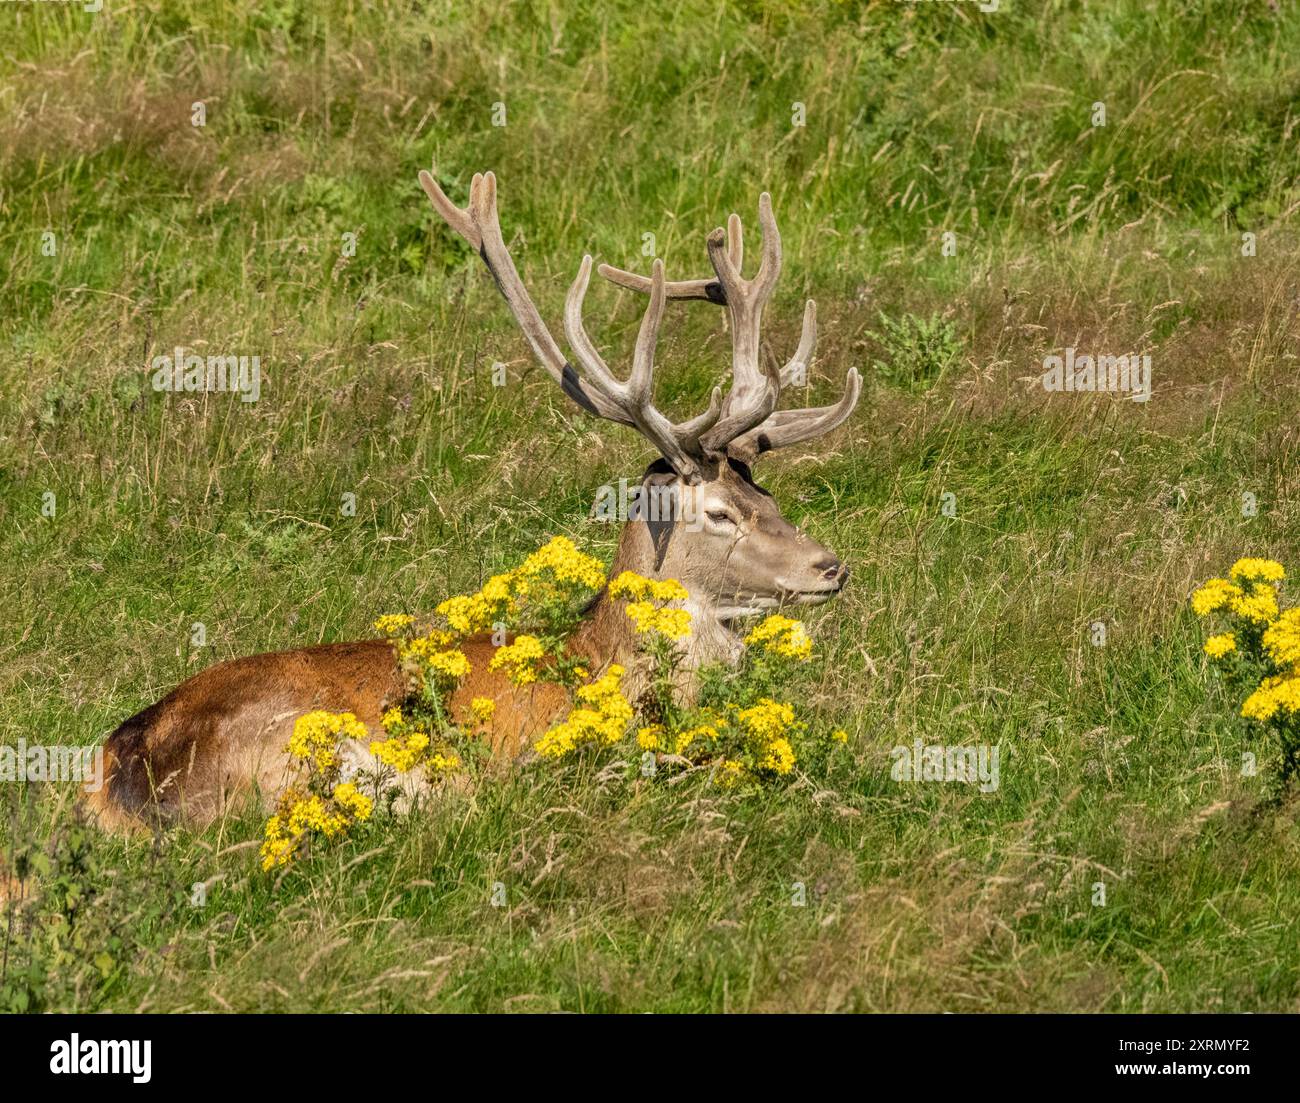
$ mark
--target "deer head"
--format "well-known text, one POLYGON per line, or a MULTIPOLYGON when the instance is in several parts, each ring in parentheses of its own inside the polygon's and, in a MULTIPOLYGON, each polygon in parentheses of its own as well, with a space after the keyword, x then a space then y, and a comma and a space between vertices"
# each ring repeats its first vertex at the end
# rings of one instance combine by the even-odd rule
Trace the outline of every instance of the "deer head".
POLYGON ((777 410, 781 389, 804 375, 813 353, 816 331, 815 303, 807 301, 800 342, 784 367, 763 358, 760 337, 762 313, 776 286, 782 259, 780 238, 767 192, 758 200, 763 253, 757 274, 747 281, 742 275, 743 244, 741 220, 734 214, 706 240, 714 277, 670 283, 658 258, 648 278, 601 264, 599 273, 614 284, 649 296, 627 380, 613 376, 583 327, 582 310, 593 259, 585 255, 566 299, 563 329, 580 371, 566 359, 534 306, 505 245, 498 220, 494 174, 474 175, 467 209, 452 205, 431 174, 421 171, 419 180, 437 212, 483 259, 538 360, 571 399, 592 414, 637 429, 662 456, 645 473, 642 501, 668 503, 668 509, 647 508, 624 529, 614 566, 656 578, 678 578, 692 595, 695 661, 734 657, 739 647, 728 626, 734 619, 786 604, 813 604, 828 600, 842 588, 848 571, 828 549, 805 535, 783 517, 771 496, 753 481, 749 466, 763 452, 810 439, 839 425, 851 414, 860 394, 860 375, 850 368, 842 400, 827 407, 777 410), (726 308, 733 346, 731 387, 724 400, 716 387, 704 413, 675 424, 653 404, 653 359, 665 305, 668 299, 703 300, 726 308))

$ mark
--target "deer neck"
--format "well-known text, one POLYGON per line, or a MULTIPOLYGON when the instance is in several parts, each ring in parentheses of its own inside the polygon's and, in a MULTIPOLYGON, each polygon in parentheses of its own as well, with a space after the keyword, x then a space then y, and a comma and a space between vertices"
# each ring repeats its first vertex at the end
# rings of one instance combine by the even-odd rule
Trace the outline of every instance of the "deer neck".
MULTIPOLYGON (((592 661, 594 672, 614 663, 622 665, 627 672, 623 684, 633 693, 648 683, 651 666, 647 657, 641 650, 633 623, 624 610, 624 602, 610 597, 606 587, 596 596, 570 642, 570 649, 592 661)), ((697 669, 709 663, 720 662, 732 665, 738 660, 742 647, 739 639, 719 618, 718 607, 704 595, 693 593, 684 606, 691 612, 691 634, 682 644, 679 691, 688 699, 694 696, 697 669)), ((657 580, 674 576, 662 569, 646 524, 642 522, 629 522, 624 527, 610 572, 610 578, 616 578, 624 569, 657 580)))

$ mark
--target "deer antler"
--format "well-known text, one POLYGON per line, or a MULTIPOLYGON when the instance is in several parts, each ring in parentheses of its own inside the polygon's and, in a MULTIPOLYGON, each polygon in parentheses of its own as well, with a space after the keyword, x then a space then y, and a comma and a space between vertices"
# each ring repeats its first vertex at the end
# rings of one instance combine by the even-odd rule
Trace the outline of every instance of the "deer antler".
MULTIPOLYGON (((722 230, 714 230, 708 238, 708 250, 717 278, 666 282, 666 298, 710 301, 728 308, 733 340, 733 384, 718 423, 702 441, 707 449, 725 452, 748 463, 763 452, 812 438, 840 425, 854 409, 860 395, 861 379, 855 367, 848 371, 844 396, 838 403, 825 407, 774 411, 780 390, 804 375, 811 362, 816 340, 816 308, 813 299, 806 302, 800 339, 795 353, 775 378, 759 366, 759 338, 762 308, 772 294, 781 265, 780 240, 768 193, 760 195, 759 214, 763 237, 763 260, 754 279, 746 282, 740 274, 743 251, 742 223, 736 213, 729 216, 724 254, 722 230)), ((616 285, 639 292, 649 292, 653 281, 637 274, 601 264, 599 274, 616 285)))
POLYGON ((582 306, 590 277, 592 258, 588 255, 583 258, 578 274, 567 296, 564 320, 565 334, 591 386, 608 402, 623 413, 640 432, 655 444, 678 473, 692 482, 699 476, 698 466, 705 456, 700 437, 718 422, 721 411, 720 389, 715 387, 707 411, 690 421, 674 425, 652 405, 653 358, 665 303, 663 263, 656 259, 653 266, 649 304, 643 318, 635 348, 631 372, 626 383, 619 383, 611 374, 585 331, 582 319, 582 306))
POLYGON ((620 383, 610 373, 582 326, 581 309, 590 276, 591 257, 585 257, 566 301, 565 332, 586 377, 582 379, 566 359, 534 306, 503 240, 496 208, 496 182, 493 172, 473 175, 468 208, 454 206, 430 173, 422 170, 418 178, 436 211, 482 258, 538 360, 571 398, 588 411, 606 419, 637 428, 689 483, 700 482, 708 450, 701 439, 719 420, 722 411, 720 391, 715 388, 708 410, 697 417, 675 426, 652 405, 653 355, 666 296, 661 263, 657 263, 653 277, 646 283, 651 297, 638 336, 631 374, 626 383, 620 383))

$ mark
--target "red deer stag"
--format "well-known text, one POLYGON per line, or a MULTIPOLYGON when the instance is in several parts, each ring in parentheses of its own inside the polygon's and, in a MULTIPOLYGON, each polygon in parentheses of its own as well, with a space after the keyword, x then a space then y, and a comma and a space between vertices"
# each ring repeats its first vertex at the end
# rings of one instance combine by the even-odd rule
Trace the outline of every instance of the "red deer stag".
MULTIPOLYGON (((419 180, 441 218, 481 256, 540 363, 568 396, 589 413, 638 430, 661 454, 645 474, 645 484, 674 505, 672 515, 629 520, 622 531, 610 576, 627 569, 652 578, 678 578, 689 591, 692 629, 686 669, 711 661, 734 662, 741 648, 733 621, 780 605, 824 603, 842 588, 847 571, 830 551, 794 528, 750 475, 750 462, 768 450, 810 439, 844 422, 859 398, 860 378, 851 368, 842 400, 822 408, 776 410, 782 385, 801 376, 812 356, 816 327, 814 302, 807 302, 798 349, 784 368, 765 364, 760 349, 760 319, 780 274, 782 252, 768 194, 759 197, 762 260, 753 279, 742 278, 742 227, 736 214, 706 239, 714 278, 669 282, 658 259, 647 278, 601 265, 603 277, 649 296, 626 382, 614 377, 584 329, 581 312, 593 261, 585 256, 566 300, 563 327, 579 368, 567 362, 519 277, 498 225, 494 174, 474 175, 467 209, 453 206, 429 172, 419 180), (717 388, 705 413, 675 424, 653 405, 653 356, 667 299, 703 299, 726 308, 733 347, 731 388, 724 401, 717 388)), ((407 692, 391 641, 371 640, 315 646, 221 662, 195 675, 117 728, 106 740, 105 784, 85 799, 108 826, 128 827, 154 820, 210 821, 236 794, 278 795, 295 775, 285 748, 296 717, 313 710, 349 711, 378 733, 382 713, 407 692)), ((526 748, 568 705, 567 692, 549 682, 522 687, 487 669, 494 645, 485 634, 462 642, 473 669, 450 701, 455 716, 476 696, 494 699, 494 754, 510 756, 526 748)), ((612 661, 636 669, 635 635, 618 602, 600 594, 569 644, 597 673, 612 661)))

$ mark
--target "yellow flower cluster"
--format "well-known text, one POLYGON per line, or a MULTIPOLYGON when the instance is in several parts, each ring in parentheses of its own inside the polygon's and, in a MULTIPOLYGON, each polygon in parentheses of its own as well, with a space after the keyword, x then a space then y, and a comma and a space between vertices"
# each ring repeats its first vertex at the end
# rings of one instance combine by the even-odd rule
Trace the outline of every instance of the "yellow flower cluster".
POLYGON ((470 703, 470 714, 475 723, 481 727, 486 727, 491 723, 496 709, 496 702, 490 698, 475 696, 470 703))
POLYGON ((387 739, 380 741, 372 741, 369 746, 370 753, 381 762, 401 773, 407 772, 419 765, 430 744, 429 736, 422 732, 416 731, 401 735, 390 735, 387 739))
POLYGON ((1249 582, 1246 589, 1226 579, 1217 578, 1209 580, 1192 595, 1191 603, 1195 614, 1203 617, 1217 611, 1226 611, 1258 625, 1267 625, 1277 618, 1279 611, 1276 588, 1268 582, 1249 582))
POLYGON ((456 634, 438 629, 433 629, 424 635, 400 641, 398 647, 399 657, 405 661, 413 661, 423 668, 426 674, 445 690, 468 675, 473 670, 469 659, 463 652, 451 646, 457 638, 456 634))
POLYGON ((1226 607, 1230 601, 1243 595, 1241 588, 1225 579, 1215 578, 1209 580, 1194 592, 1191 598, 1191 605, 1196 615, 1203 617, 1226 607))
POLYGON ((1285 773, 1290 773, 1300 761, 1300 608, 1279 611, 1278 586, 1287 576, 1282 564, 1269 559, 1241 558, 1231 567, 1229 579, 1210 579, 1192 595, 1192 608, 1201 616, 1221 610, 1238 618, 1233 630, 1209 637, 1204 644, 1205 653, 1217 661, 1239 654, 1242 660, 1233 662, 1234 675, 1263 668, 1270 671, 1241 704, 1241 717, 1271 726, 1280 734, 1285 773))
POLYGON ((452 646, 458 638, 456 633, 434 628, 422 635, 412 636, 407 633, 416 620, 410 614, 385 614, 374 622, 375 629, 390 637, 401 636, 396 642, 400 659, 415 662, 436 679, 444 684, 455 683, 469 674, 472 668, 467 656, 452 646))
POLYGON ((662 603, 677 600, 688 600, 689 593, 681 583, 674 579, 654 580, 625 569, 610 583, 609 590, 610 596, 618 598, 639 600, 648 599, 662 603))
POLYGON ((792 705, 761 697, 755 706, 737 711, 736 718, 746 731, 755 747, 759 768, 783 775, 790 773, 795 765, 796 759, 789 736, 805 731, 806 725, 796 720, 792 705))
POLYGON ((388 738, 381 741, 372 741, 369 746, 371 754, 382 763, 401 773, 408 772, 422 765, 431 779, 459 768, 461 759, 440 740, 436 747, 428 733, 413 727, 403 715, 400 708, 390 708, 384 715, 383 722, 388 738))
POLYGON ((292 756, 307 763, 309 770, 306 793, 291 787, 281 795, 274 813, 267 821, 260 853, 264 871, 289 863, 305 835, 315 832, 330 840, 344 833, 352 824, 368 820, 374 804, 349 782, 331 785, 342 765, 338 746, 342 740, 360 740, 368 738, 367 726, 353 714, 317 710, 298 717, 285 750, 292 756))
POLYGON ((368 820, 373 810, 373 802, 358 791, 352 782, 335 785, 329 801, 316 794, 304 794, 292 789, 282 794, 275 813, 267 821, 260 853, 263 869, 268 870, 285 865, 290 861, 303 838, 310 833, 317 833, 332 840, 345 833, 351 825, 368 820))
POLYGON ((1265 630, 1262 639, 1262 644, 1274 662, 1279 666, 1295 665, 1300 668, 1300 608, 1292 608, 1281 614, 1279 618, 1265 630))
POLYGON ((451 597, 436 608, 456 633, 467 635, 491 630, 497 623, 509 623, 519 612, 520 600, 526 597, 565 599, 584 589, 596 591, 605 583, 605 571, 600 561, 579 551, 570 539, 557 536, 532 554, 516 569, 492 576, 476 594, 451 597))
POLYGON ((629 600, 625 607, 626 614, 633 622, 637 633, 644 635, 657 633, 671 640, 681 640, 690 635, 691 615, 687 609, 671 609, 664 607, 668 602, 688 600, 689 594, 685 587, 675 579, 654 580, 630 571, 622 571, 610 585, 609 592, 611 597, 629 600))
POLYGON ((368 820, 373 810, 373 801, 358 790, 354 783, 348 782, 335 786, 333 793, 334 802, 356 822, 363 822, 368 820))
POLYGON ((758 762, 761 769, 771 770, 778 774, 783 775, 790 773, 795 765, 795 757, 793 749, 789 741, 783 738, 778 738, 770 742, 767 749, 758 762))
POLYGON ((585 745, 612 746, 620 741, 633 717, 633 710, 621 691, 620 684, 625 669, 614 663, 601 678, 576 690, 577 703, 565 721, 549 730, 537 743, 535 748, 540 756, 553 758, 562 757, 585 745))
POLYGON ((415 618, 408 614, 386 614, 379 617, 374 623, 374 628, 385 635, 392 636, 404 631, 414 623, 415 618))
POLYGON ((753 707, 737 710, 737 720, 756 738, 767 741, 780 737, 796 724, 792 705, 764 697, 753 707))
POLYGON ((1300 713, 1300 674, 1294 672, 1290 674, 1265 678, 1257 690, 1246 699, 1241 710, 1243 717, 1260 721, 1269 721, 1282 712, 1291 718, 1300 713))
MULTIPOLYGON (((754 705, 746 706, 729 702, 723 710, 703 708, 694 713, 692 725, 673 729, 659 722, 638 728, 636 739, 641 750, 679 756, 696 765, 711 764, 713 783, 726 788, 734 788, 743 782, 754 783, 789 777, 799 761, 799 747, 808 734, 808 724, 798 719, 794 705, 761 696, 754 705)), ((829 733, 829 743, 842 745, 848 742, 848 733, 841 728, 829 733)))
POLYGON ((436 675, 451 681, 457 681, 467 676, 471 670, 471 665, 468 659, 460 650, 452 650, 436 652, 428 657, 428 669, 436 675))
POLYGON ((576 586, 591 590, 599 590, 606 578, 604 566, 600 561, 579 551, 569 538, 556 536, 544 546, 528 556, 524 562, 514 573, 516 578, 531 580, 551 574, 557 583, 576 586))
POLYGON ((287 749, 292 756, 309 762, 321 774, 328 775, 339 767, 338 744, 343 739, 364 739, 368 737, 366 726, 351 713, 335 713, 319 710, 302 715, 296 720, 287 749))
POLYGON ((287 835, 281 818, 278 814, 270 817, 265 826, 264 837, 260 850, 262 869, 266 871, 285 865, 292 859, 298 840, 287 835))
POLYGON ((511 573, 492 575, 477 593, 470 595, 458 595, 446 600, 437 606, 436 612, 444 618, 453 630, 463 636, 491 630, 494 624, 505 621, 518 611, 513 590, 511 573))
POLYGON ((721 738, 721 732, 726 726, 725 720, 715 719, 710 722, 683 729, 670 735, 662 724, 653 724, 639 729, 637 736, 638 745, 644 750, 659 751, 682 755, 689 751, 699 755, 706 754, 721 738))
POLYGON ((782 615, 774 614, 768 616, 745 637, 744 643, 748 646, 760 646, 767 652, 781 657, 804 661, 812 654, 813 644, 802 622, 782 615))
POLYGON ((453 772, 459 769, 461 765, 461 761, 458 755, 450 751, 436 751, 429 755, 425 762, 426 769, 432 777, 453 772))
POLYGON ((625 607, 625 612, 632 620, 638 634, 658 633, 672 640, 681 640, 690 635, 691 614, 688 610, 659 608, 651 601, 629 602, 625 607))
POLYGON ((399 653, 402 658, 414 658, 426 663, 432 655, 447 649, 458 640, 455 633, 439 629, 431 629, 427 634, 406 638, 399 642, 399 653))
POLYGON ((664 749, 665 729, 663 725, 657 723, 639 728, 637 734, 638 745, 644 750, 656 751, 664 749))
POLYGON ((521 633, 510 643, 498 648, 489 663, 489 670, 495 672, 506 672, 513 682, 518 685, 527 685, 537 681, 540 664, 546 655, 544 647, 537 637, 521 633))
POLYGON ((1268 625, 1279 616, 1279 608, 1276 590, 1271 585, 1264 583, 1252 583, 1250 592, 1234 598, 1229 602, 1229 608, 1232 613, 1258 625, 1268 625))
POLYGON ((1219 659, 1236 650, 1237 645, 1235 634, 1228 632, 1208 637, 1204 645, 1204 652, 1213 659, 1219 659))
POLYGON ((1229 573, 1232 578, 1248 581, 1277 582, 1284 580, 1286 576, 1284 567, 1276 561, 1267 559, 1251 558, 1241 558, 1234 564, 1229 573))

